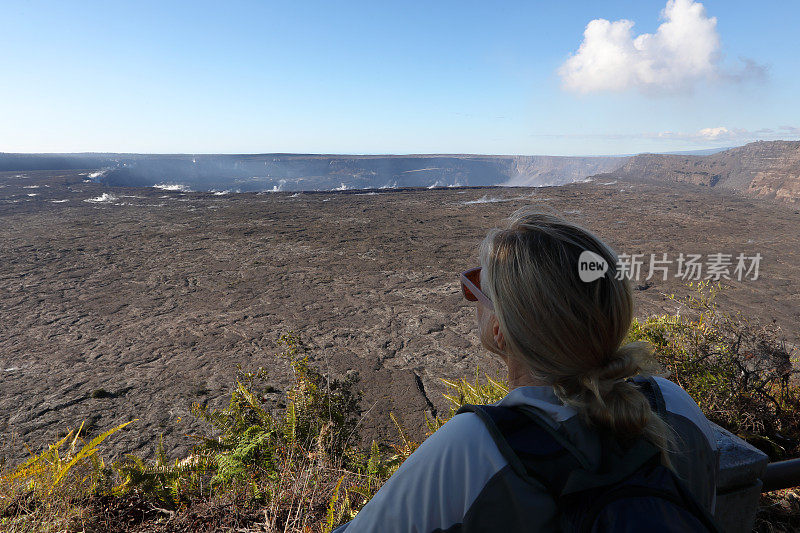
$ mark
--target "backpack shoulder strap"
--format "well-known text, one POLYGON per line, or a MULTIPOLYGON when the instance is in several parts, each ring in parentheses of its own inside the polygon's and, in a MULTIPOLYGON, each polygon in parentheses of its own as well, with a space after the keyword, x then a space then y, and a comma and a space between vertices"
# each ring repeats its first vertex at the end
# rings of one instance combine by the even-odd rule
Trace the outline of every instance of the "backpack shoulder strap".
MULTIPOLYGON (((516 473, 525 479, 533 479, 545 486, 554 498, 595 487, 612 484, 628 476, 642 466, 657 457, 660 452, 651 444, 640 438, 624 456, 608 457, 610 463, 603 474, 592 473, 581 454, 567 438, 546 422, 531 408, 465 404, 456 413, 473 412, 480 417, 499 449, 516 473)), ((647 398, 654 412, 663 417, 666 412, 664 399, 659 387, 652 377, 636 376, 628 380, 635 384, 647 398)))
POLYGON ((660 388, 653 377, 638 375, 628 379, 628 381, 636 385, 645 396, 650 404, 653 411, 658 415, 663 418, 667 413, 665 402, 663 395, 660 388))
POLYGON ((457 413, 472 412, 479 416, 489 432, 498 448, 516 473, 525 480, 533 480, 544 486, 553 497, 558 498, 573 470, 581 467, 581 463, 564 443, 563 438, 559 436, 555 430, 522 409, 489 405, 474 405, 468 404, 461 407, 457 413))

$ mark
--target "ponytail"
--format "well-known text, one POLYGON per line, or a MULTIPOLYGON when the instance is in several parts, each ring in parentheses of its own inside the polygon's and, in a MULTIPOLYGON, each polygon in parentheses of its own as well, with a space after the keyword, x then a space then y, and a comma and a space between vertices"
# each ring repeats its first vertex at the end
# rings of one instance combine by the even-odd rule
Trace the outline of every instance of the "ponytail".
POLYGON ((633 439, 641 435, 645 437, 661 451, 663 464, 670 466, 669 452, 674 448, 674 436, 671 429, 651 408, 649 401, 635 385, 627 379, 643 372, 642 363, 652 357, 652 346, 645 342, 632 342, 618 349, 609 359, 607 364, 579 375, 562 378, 559 383, 553 385, 555 393, 564 403, 576 409, 587 425, 606 429, 622 440, 633 439))

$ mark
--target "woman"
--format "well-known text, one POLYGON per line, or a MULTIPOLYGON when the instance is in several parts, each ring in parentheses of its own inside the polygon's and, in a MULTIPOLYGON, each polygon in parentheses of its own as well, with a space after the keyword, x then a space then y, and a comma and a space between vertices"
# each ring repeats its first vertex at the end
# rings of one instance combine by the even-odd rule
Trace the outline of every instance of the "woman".
MULTIPOLYGON (((664 418, 653 413, 649 401, 628 378, 639 374, 652 354, 648 344, 637 342, 622 346, 634 315, 630 280, 616 274, 617 257, 614 251, 588 231, 561 218, 526 208, 512 214, 507 228, 492 230, 479 246, 480 267, 461 276, 465 297, 477 302, 477 323, 482 346, 499 357, 507 364, 510 392, 496 406, 525 408, 538 414, 572 444, 571 448, 588 471, 601 471, 607 463, 609 437, 623 444, 641 437, 661 451, 662 461, 676 472, 700 504, 711 513, 714 507, 716 468, 715 440, 709 424, 694 401, 679 386, 659 377, 652 381, 663 397, 664 418), (600 278, 585 283, 579 276, 579 256, 588 250, 606 262, 608 269, 600 278)), ((347 526, 347 533, 366 531, 431 532, 438 531, 557 531, 559 514, 554 497, 543 487, 521 481, 480 417, 474 411, 456 415, 427 439, 347 526)))

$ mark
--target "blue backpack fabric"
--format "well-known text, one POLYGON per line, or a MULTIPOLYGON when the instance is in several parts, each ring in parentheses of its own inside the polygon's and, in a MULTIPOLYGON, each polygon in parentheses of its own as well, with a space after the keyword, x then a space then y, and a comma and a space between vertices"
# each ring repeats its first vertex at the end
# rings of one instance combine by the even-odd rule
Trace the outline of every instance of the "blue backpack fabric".
MULTIPOLYGON (((457 413, 472 412, 481 418, 499 449, 516 473, 524 479, 536 481, 546 488, 558 506, 561 531, 586 533, 646 531, 650 533, 687 532, 719 532, 720 528, 708 511, 699 504, 690 491, 672 470, 662 465, 659 450, 642 437, 624 447, 611 437, 604 438, 604 463, 592 471, 582 461, 581 456, 567 438, 541 419, 534 410, 523 407, 502 407, 491 405, 464 405, 457 413)), ((654 412, 663 417, 666 411, 660 389, 652 378, 637 377, 631 380, 647 397, 654 412)))

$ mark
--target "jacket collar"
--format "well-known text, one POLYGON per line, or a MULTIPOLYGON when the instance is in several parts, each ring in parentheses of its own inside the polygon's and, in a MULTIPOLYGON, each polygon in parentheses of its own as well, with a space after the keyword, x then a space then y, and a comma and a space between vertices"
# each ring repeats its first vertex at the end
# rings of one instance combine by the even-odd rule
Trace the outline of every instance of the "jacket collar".
POLYGON ((550 386, 522 386, 514 389, 498 402, 494 405, 506 407, 525 406, 533 407, 547 415, 557 423, 561 423, 571 418, 577 414, 576 410, 563 404, 550 386))

